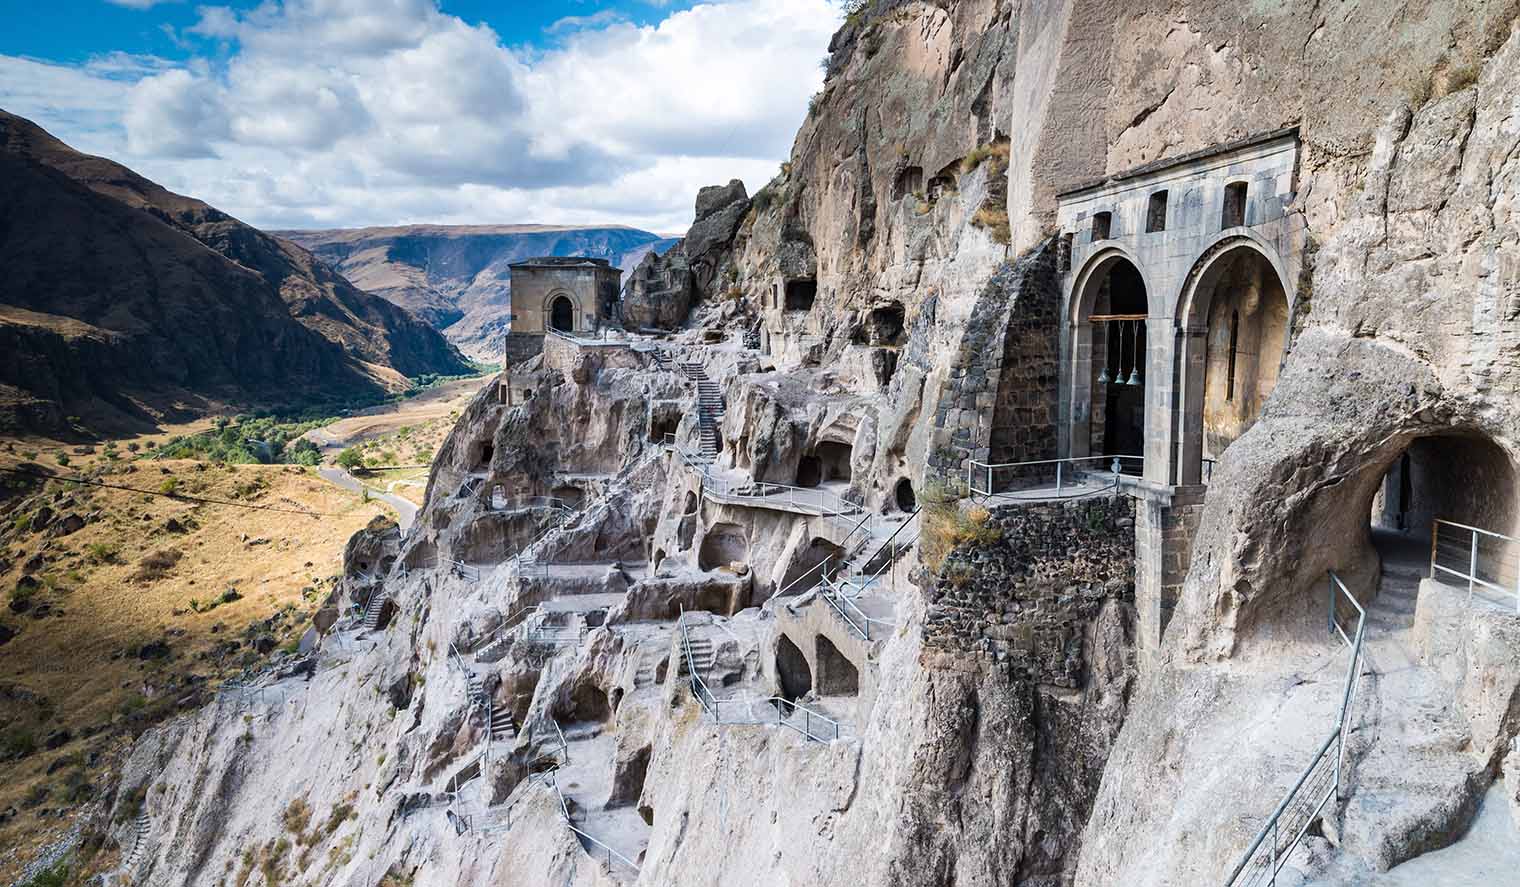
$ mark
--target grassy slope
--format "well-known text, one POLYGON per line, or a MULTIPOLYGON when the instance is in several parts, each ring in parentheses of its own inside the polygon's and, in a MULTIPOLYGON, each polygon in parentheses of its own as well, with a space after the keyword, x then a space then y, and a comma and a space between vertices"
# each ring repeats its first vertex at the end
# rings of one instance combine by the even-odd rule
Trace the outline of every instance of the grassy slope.
MULTIPOLYGON (((341 571, 341 552, 348 537, 385 509, 326 484, 308 470, 285 466, 219 466, 190 462, 117 464, 107 482, 154 490, 173 477, 180 492, 333 513, 333 517, 303 517, 53 483, 17 507, 0 499, 0 509, 12 509, 0 530, 0 602, 9 605, 26 560, 41 551, 47 559, 42 587, 33 593, 29 612, 0 608, 0 622, 20 631, 0 652, 0 737, 32 736, 39 750, 19 760, 0 761, 0 815, 14 805, 19 813, 0 824, 0 883, 8 882, 35 848, 66 830, 70 818, 55 815, 71 807, 70 786, 85 780, 104 786, 106 773, 78 765, 94 752, 107 761, 132 735, 194 695, 194 687, 268 659, 252 650, 248 628, 284 646, 297 638, 341 571), (86 527, 67 537, 14 529, 15 518, 45 502, 61 514, 96 515, 86 527), (168 548, 182 553, 179 562, 158 579, 134 579, 145 556, 168 548), (200 614, 190 610, 191 599, 207 601, 234 587, 243 599, 200 614), (135 654, 143 645, 167 640, 172 658, 143 660, 135 654), (65 728, 73 738, 54 751, 41 749, 47 735, 65 728), (163 529, 171 518, 189 528, 180 534, 163 529), (290 615, 271 627, 263 623, 284 610, 290 615), (53 611, 41 619, 33 618, 42 603, 53 611), (216 645, 237 644, 217 655, 216 645)), ((14 466, 25 447, 13 444, 11 453, 0 447, 0 466, 14 466)), ((44 450, 40 462, 52 467, 54 450, 44 450)), ((96 460, 76 456, 72 470, 96 460)))

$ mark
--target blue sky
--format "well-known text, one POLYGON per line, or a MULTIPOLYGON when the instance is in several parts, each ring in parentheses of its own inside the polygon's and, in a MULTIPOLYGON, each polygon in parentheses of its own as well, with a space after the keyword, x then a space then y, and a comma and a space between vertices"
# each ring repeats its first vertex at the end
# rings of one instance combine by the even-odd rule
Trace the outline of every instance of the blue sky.
POLYGON ((562 0, 528 3, 475 0, 277 0, 200 3, 193 0, 59 0, 44 4, 0 0, 0 108, 28 117, 81 150, 113 157, 164 184, 266 227, 323 227, 420 222, 625 223, 669 233, 686 227, 697 187, 737 177, 757 189, 786 156, 811 94, 823 84, 818 63, 839 20, 836 0, 562 0))

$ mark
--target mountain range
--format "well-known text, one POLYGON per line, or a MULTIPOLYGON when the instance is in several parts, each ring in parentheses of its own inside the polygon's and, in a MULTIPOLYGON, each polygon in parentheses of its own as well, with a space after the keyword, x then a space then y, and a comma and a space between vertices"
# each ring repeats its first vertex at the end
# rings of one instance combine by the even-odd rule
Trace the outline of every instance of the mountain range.
POLYGON ((510 313, 510 263, 541 256, 588 256, 605 259, 629 271, 652 249, 664 251, 676 240, 626 226, 562 226, 515 224, 510 225, 421 225, 304 231, 281 231, 275 233, 308 249, 361 288, 405 308, 445 333, 456 346, 477 359, 498 360, 501 335, 506 331, 510 313))
POLYGON ((0 111, 0 264, 7 273, 0 275, 0 430, 61 431, 73 426, 120 429, 141 428, 226 407, 281 406, 380 395, 406 387, 409 377, 468 373, 467 361, 434 328, 391 302, 362 291, 295 242, 258 230, 196 199, 174 193, 115 162, 76 151, 24 118, 0 111))

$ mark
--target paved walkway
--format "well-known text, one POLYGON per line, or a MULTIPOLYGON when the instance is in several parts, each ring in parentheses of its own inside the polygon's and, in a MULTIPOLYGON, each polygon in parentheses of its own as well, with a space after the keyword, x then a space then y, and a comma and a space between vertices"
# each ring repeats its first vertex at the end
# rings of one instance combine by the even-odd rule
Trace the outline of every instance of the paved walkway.
POLYGON ((418 510, 418 506, 405 498, 389 493, 381 493, 368 488, 343 469, 335 466, 320 466, 317 471, 318 475, 328 482, 345 490, 361 495, 367 490, 371 498, 383 502, 396 511, 399 525, 403 533, 408 532, 414 523, 418 510))

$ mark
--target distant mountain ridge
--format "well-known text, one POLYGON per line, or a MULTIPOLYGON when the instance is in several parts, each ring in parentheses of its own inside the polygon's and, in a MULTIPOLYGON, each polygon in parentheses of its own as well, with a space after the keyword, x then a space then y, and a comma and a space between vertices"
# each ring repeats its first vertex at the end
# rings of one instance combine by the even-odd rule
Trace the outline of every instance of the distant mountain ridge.
POLYGON ((454 344, 479 359, 499 359, 500 340, 507 328, 510 311, 509 264, 532 257, 583 255, 606 259, 628 271, 651 249, 664 249, 676 241, 653 233, 621 225, 565 226, 531 224, 498 225, 424 225, 276 232, 312 251, 362 289, 401 305, 445 333, 454 344))
POLYGON ((75 414, 102 426, 143 427, 171 415, 192 415, 222 405, 289 405, 320 398, 376 395, 405 386, 407 376, 465 373, 469 366, 436 330, 386 300, 366 294, 297 245, 255 229, 196 199, 175 194, 113 161, 76 152, 29 120, 0 111, 0 290, 0 429, 59 430, 75 414))

